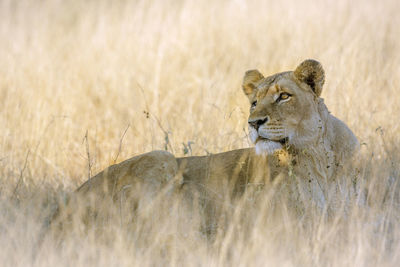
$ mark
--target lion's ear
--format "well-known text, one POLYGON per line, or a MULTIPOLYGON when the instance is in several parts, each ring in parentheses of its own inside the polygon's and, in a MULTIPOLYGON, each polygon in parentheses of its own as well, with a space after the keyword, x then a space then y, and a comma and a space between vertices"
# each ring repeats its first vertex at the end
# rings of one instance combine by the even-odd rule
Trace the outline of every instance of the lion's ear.
POLYGON ((244 76, 242 85, 244 93, 249 97, 254 93, 256 86, 255 84, 259 81, 265 77, 257 70, 250 70, 246 72, 244 76))
POLYGON ((304 61, 298 66, 294 72, 294 76, 300 81, 305 83, 309 85, 316 95, 319 96, 321 95, 322 89, 324 83, 325 77, 324 71, 322 66, 318 61, 310 59, 304 61))

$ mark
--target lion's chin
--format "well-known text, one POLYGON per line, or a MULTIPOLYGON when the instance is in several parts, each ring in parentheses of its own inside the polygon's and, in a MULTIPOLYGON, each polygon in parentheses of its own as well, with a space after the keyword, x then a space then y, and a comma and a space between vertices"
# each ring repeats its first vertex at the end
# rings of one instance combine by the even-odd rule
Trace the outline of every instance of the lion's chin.
POLYGON ((275 151, 283 148, 282 143, 278 141, 274 141, 266 139, 260 139, 262 140, 258 140, 255 145, 255 150, 256 154, 261 155, 272 155, 275 151))

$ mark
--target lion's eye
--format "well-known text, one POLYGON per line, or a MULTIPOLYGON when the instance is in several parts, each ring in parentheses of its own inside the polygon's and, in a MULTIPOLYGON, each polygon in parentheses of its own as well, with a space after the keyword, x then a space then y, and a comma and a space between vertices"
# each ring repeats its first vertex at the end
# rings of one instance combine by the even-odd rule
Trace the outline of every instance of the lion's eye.
POLYGON ((290 94, 286 93, 281 93, 276 101, 276 102, 280 102, 280 101, 289 99, 291 96, 290 94))
POLYGON ((251 105, 251 109, 252 108, 256 107, 257 103, 257 101, 253 101, 251 105))

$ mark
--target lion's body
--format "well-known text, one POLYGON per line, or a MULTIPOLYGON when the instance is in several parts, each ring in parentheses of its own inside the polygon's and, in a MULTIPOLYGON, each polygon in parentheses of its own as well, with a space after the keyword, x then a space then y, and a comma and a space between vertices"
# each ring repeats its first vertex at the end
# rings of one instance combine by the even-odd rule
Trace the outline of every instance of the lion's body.
POLYGON ((331 115, 320 96, 324 79, 322 67, 314 61, 304 61, 294 72, 284 72, 265 78, 257 71, 247 71, 242 88, 252 104, 249 120, 250 139, 256 144, 255 148, 235 150, 223 153, 196 157, 175 158, 172 154, 164 151, 155 151, 137 156, 108 168, 87 181, 75 192, 78 198, 84 198, 90 195, 102 199, 108 197, 114 202, 127 201, 133 203, 145 194, 153 197, 165 187, 170 186, 176 194, 182 194, 184 198, 193 199, 196 195, 211 202, 222 198, 228 194, 231 199, 241 196, 248 188, 255 184, 261 184, 266 188, 279 180, 279 184, 285 185, 285 192, 290 195, 294 205, 301 204, 324 207, 327 196, 326 186, 335 180, 342 170, 344 165, 350 161, 358 146, 358 141, 352 132, 343 122, 331 115))

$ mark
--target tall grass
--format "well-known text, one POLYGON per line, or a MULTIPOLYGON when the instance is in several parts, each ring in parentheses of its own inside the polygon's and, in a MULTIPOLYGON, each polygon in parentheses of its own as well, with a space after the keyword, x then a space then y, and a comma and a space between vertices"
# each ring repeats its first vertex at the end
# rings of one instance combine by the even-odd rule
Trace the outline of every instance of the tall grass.
POLYGON ((193 1, 189 0, 145 1, 116 1, 0 0, 0 7, 0 245, 0 262, 2 266, 131 266, 135 265, 256 266, 397 266, 400 261, 400 201, 399 197, 400 149, 400 41, 400 3, 395 0, 316 1, 306 0, 260 1, 193 1), (212 243, 196 227, 196 213, 190 218, 181 215, 179 197, 160 203, 147 212, 135 218, 135 225, 128 229, 116 222, 103 229, 108 242, 99 242, 92 235, 75 236, 57 246, 48 238, 38 250, 37 244, 42 226, 58 201, 62 201, 90 176, 111 164, 153 149, 166 149, 177 155, 202 155, 250 146, 247 134, 248 103, 239 86, 245 70, 257 68, 266 75, 293 69, 305 58, 314 58, 322 63, 326 72, 326 83, 322 94, 331 112, 349 125, 363 145, 360 181, 368 191, 367 204, 361 205, 351 198, 352 205, 346 213, 340 212, 329 222, 316 213, 306 224, 299 218, 292 217, 283 208, 275 217, 263 203, 263 198, 245 201, 226 213, 228 224, 212 243))

